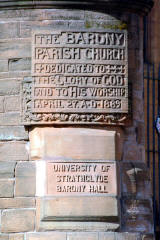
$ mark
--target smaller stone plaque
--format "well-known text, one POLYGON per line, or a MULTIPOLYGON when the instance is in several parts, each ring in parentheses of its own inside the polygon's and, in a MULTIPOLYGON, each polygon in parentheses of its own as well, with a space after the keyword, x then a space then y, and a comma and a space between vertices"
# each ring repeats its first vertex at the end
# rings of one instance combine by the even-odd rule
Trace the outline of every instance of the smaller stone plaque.
POLYGON ((102 163, 90 163, 82 162, 62 163, 48 162, 46 168, 47 175, 46 194, 48 196, 56 196, 65 195, 65 196, 72 195, 78 196, 88 195, 86 196, 95 195, 117 195, 116 172, 116 164, 112 162, 102 163))

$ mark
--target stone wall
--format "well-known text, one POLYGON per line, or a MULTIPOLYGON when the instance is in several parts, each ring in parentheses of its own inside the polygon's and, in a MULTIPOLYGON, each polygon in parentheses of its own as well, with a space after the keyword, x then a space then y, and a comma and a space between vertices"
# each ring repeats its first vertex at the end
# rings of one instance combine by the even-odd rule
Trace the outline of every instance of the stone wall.
POLYGON ((149 172, 145 164, 144 129, 143 92, 143 37, 142 20, 135 14, 118 15, 110 16, 106 14, 91 11, 75 10, 63 10, 48 9, 44 10, 1 10, 0 15, 0 174, 0 210, 1 216, 0 239, 7 240, 79 240, 83 239, 90 240, 119 240, 124 239, 149 240, 153 239, 152 206, 152 197, 149 172), (21 103, 20 96, 21 83, 23 79, 31 76, 31 32, 35 29, 82 29, 80 28, 93 29, 91 28, 103 29, 107 28, 114 29, 129 29, 129 76, 130 88, 132 91, 131 101, 132 109, 132 119, 128 127, 104 127, 103 129, 117 131, 117 141, 119 148, 117 154, 117 158, 120 171, 120 190, 121 216, 120 227, 117 233, 111 232, 70 232, 56 231, 39 233, 36 228, 35 167, 35 161, 31 161, 30 156, 30 147, 28 134, 31 128, 21 125, 20 107, 21 103))

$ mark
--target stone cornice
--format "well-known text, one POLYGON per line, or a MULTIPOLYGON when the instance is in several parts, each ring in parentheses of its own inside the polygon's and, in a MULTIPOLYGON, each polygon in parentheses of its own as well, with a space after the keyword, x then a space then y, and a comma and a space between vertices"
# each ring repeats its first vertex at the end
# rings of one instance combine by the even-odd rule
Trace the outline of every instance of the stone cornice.
POLYGON ((71 8, 90 9, 94 9, 106 11, 116 11, 120 12, 121 11, 134 12, 140 14, 146 14, 149 12, 153 5, 153 0, 80 0, 71 0, 73 1, 67 0, 56 0, 58 1, 52 0, 23 0, 25 1, 17 0, 1 0, 0 3, 0 9, 26 9, 37 8, 41 8, 41 9, 58 7, 59 8, 71 8))

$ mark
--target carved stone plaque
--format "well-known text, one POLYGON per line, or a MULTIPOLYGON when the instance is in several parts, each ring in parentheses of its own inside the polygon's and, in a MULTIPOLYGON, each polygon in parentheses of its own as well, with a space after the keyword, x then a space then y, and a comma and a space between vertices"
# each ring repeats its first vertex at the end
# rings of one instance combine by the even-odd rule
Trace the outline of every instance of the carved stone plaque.
POLYGON ((123 124, 128 112, 128 67, 127 32, 124 30, 102 30, 66 31, 54 30, 49 32, 39 31, 34 33, 32 43, 32 80, 23 84, 23 120, 24 124, 31 124, 76 123, 93 123, 123 124))
POLYGON ((78 162, 66 163, 61 163, 49 162, 46 166, 46 174, 47 178, 46 183, 47 181, 46 188, 46 196, 59 196, 63 195, 68 196, 72 195, 77 196, 77 195, 81 196, 86 195, 92 196, 101 195, 107 195, 105 194, 115 195, 117 194, 116 173, 116 167, 115 163, 88 163, 84 162, 82 163, 78 162))

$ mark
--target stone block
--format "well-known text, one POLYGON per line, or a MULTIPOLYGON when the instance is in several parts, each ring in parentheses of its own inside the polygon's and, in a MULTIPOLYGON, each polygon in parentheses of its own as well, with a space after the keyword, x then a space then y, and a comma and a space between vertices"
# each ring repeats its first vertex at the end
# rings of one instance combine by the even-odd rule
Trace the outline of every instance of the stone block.
POLYGON ((24 161, 28 160, 28 155, 26 147, 26 142, 19 141, 21 142, 16 141, 18 142, 14 141, 16 142, 0 142, 0 160, 3 161, 24 161))
POLYGON ((138 144, 142 144, 145 145, 145 134, 144 136, 145 128, 145 123, 143 122, 138 122, 137 125, 137 129, 136 127, 137 131, 137 140, 138 144))
POLYGON ((0 234, 0 240, 9 240, 9 235, 5 234, 0 234))
POLYGON ((36 160, 34 159, 48 158, 68 160, 76 159, 99 160, 115 160, 116 150, 115 142, 116 134, 114 131, 100 130, 96 129, 78 128, 35 128, 30 132, 31 154, 31 159, 36 160))
POLYGON ((133 41, 133 33, 130 33, 129 42, 129 47, 128 56, 130 60, 131 58, 130 62, 129 66, 130 64, 130 68, 131 67, 135 69, 136 69, 137 65, 136 57, 135 56, 136 54, 135 49, 132 49, 131 46, 136 43, 131 42, 133 41))
POLYGON ((128 217, 126 216, 124 217, 123 215, 123 226, 122 228, 124 232, 134 232, 145 233, 145 232, 149 233, 153 233, 153 219, 152 214, 148 214, 150 215, 133 215, 128 217))
POLYGON ((143 162, 143 156, 142 147, 141 149, 140 145, 138 145, 136 141, 131 141, 131 138, 130 140, 125 142, 124 146, 125 152, 124 150, 123 160, 127 162, 133 162, 131 161, 136 162, 134 161, 139 162, 137 161, 142 162, 143 162))
POLYGON ((75 232, 71 233, 67 233, 67 240, 98 240, 98 233, 84 232, 86 233, 82 232, 78 232, 74 233, 75 232))
POLYGON ((140 235, 141 234, 135 233, 129 233, 125 232, 127 233, 116 233, 116 240, 141 240, 140 235))
POLYGON ((5 209, 20 208, 34 208, 35 206, 35 199, 33 198, 26 198, 20 197, 22 198, 0 198, 0 209, 5 209))
POLYGON ((7 79, 3 80, 0 80, 0 95, 18 95, 20 92, 20 79, 7 79))
POLYGON ((0 178, 12 178, 14 177, 14 173, 16 162, 0 162, 0 178))
POLYGON ((28 140, 28 131, 24 128, 26 127, 20 126, 6 126, 8 127, 4 126, 0 126, 0 140, 2 141, 17 140, 28 140))
POLYGON ((22 18, 26 20, 37 20, 35 19, 40 20, 42 20, 44 16, 43 12, 46 10, 40 9, 29 9, 29 11, 26 11, 26 9, 18 9, 18 11, 14 11, 2 10, 1 11, 0 19, 2 20, 3 18, 3 21, 10 20, 10 21, 14 20, 18 21, 16 20, 22 20, 22 18))
POLYGON ((142 121, 140 120, 144 119, 144 111, 143 98, 142 91, 133 91, 133 103, 132 101, 133 107, 133 119, 135 120, 142 121))
POLYGON ((16 38, 18 37, 19 30, 19 26, 17 22, 2 22, 4 23, 0 23, 0 39, 16 38))
POLYGON ((71 29, 74 28, 72 29, 79 28, 84 28, 85 26, 85 22, 84 21, 80 21, 76 20, 78 21, 69 21, 69 29, 71 29))
POLYGON ((34 177, 16 177, 15 184, 15 196, 18 197, 30 197, 35 196, 36 188, 36 178, 34 177))
POLYGON ((23 80, 23 78, 29 76, 31 76, 31 71, 13 71, 11 72, 2 72, 0 75, 0 81, 4 79, 10 79, 15 78, 13 79, 17 78, 18 80, 20 77, 22 82, 23 80))
POLYGON ((15 177, 35 177, 35 162, 21 162, 17 163, 15 174, 15 177))
POLYGON ((7 113, 0 113, 0 125, 3 126, 13 126, 20 125, 20 113, 18 112, 11 112, 7 113))
POLYGON ((102 233, 99 233, 99 240, 116 240, 116 238, 115 233, 111 233, 107 232, 109 233, 104 232, 100 232, 102 233))
POLYGON ((139 77, 141 77, 138 75, 142 74, 140 71, 140 73, 136 71, 136 69, 131 67, 130 65, 129 72, 129 78, 132 83, 132 88, 135 90, 140 91, 138 90, 142 91, 143 87, 142 81, 139 81, 139 77))
MULTIPOLYGON (((68 28, 68 21, 61 19, 59 20, 45 20, 40 23, 40 25, 38 22, 39 29, 46 30, 47 30, 48 27, 49 30, 53 28, 56 29, 61 28, 65 29, 68 28)), ((36 29, 35 30, 37 29, 37 24, 34 25, 34 22, 32 25, 32 29, 36 29)))
POLYGON ((9 236, 9 240, 24 240, 24 234, 20 234, 22 233, 18 234, 10 234, 9 236))
POLYGON ((87 222, 67 221, 62 223, 61 221, 51 222, 53 221, 49 221, 45 222, 38 222, 37 225, 37 231, 41 231, 39 232, 46 231, 53 231, 53 229, 57 231, 74 231, 72 232, 80 231, 85 232, 90 231, 94 232, 105 231, 118 231, 119 227, 119 224, 115 223, 99 222, 87 222))
POLYGON ((4 104, 5 112, 13 112, 20 111, 20 96, 9 96, 5 97, 5 102, 4 104))
POLYGON ((118 202, 116 198, 112 197, 87 197, 89 196, 82 197, 78 196, 80 197, 57 197, 46 199, 45 198, 39 199, 40 203, 40 208, 37 207, 37 211, 40 211, 42 221, 50 220, 54 221, 59 220, 68 221, 66 220, 81 221, 90 221, 94 220, 94 221, 109 220, 110 222, 118 220, 118 202))
POLYGON ((20 34, 22 38, 32 37, 31 36, 32 32, 35 28, 36 31, 37 27, 39 29, 47 30, 47 28, 49 29, 54 28, 54 29, 62 27, 60 28, 67 28, 68 26, 68 22, 64 20, 45 20, 40 22, 36 21, 25 21, 20 23, 20 34))
POLYGON ((0 72, 7 72, 8 70, 8 60, 0 60, 0 72))
POLYGON ((123 164, 121 167, 122 176, 123 180, 123 188, 122 190, 124 195, 130 195, 134 194, 134 196, 144 198, 144 199, 147 198, 152 195, 151 187, 149 170, 147 168, 145 164, 141 163, 123 163, 123 164))
POLYGON ((14 55, 14 58, 30 58, 31 56, 31 48, 30 39, 24 39, 20 38, 22 39, 10 39, 3 41, 5 40, 0 40, 0 59, 4 60, 7 59, 12 59, 14 55))
POLYGON ((24 71, 31 70, 31 58, 18 58, 14 59, 9 59, 9 71, 24 71))
POLYGON ((4 97, 2 96, 0 96, 0 113, 3 113, 4 111, 4 97))
POLYGON ((94 20, 88 19, 85 22, 85 26, 88 30, 88 28, 100 29, 104 30, 106 27, 106 29, 109 28, 107 29, 115 28, 115 29, 119 27, 120 24, 122 24, 121 21, 116 20, 112 21, 108 20, 103 20, 103 21, 95 19, 94 20))
POLYGON ((152 216, 152 199, 125 199, 122 208, 123 206, 122 212, 123 212, 122 216, 124 228, 125 231, 145 232, 151 232, 153 231, 152 226, 153 221, 152 216))
POLYGON ((13 197, 14 193, 14 180, 10 179, 8 180, 0 180, 0 197, 2 198, 13 197))
POLYGON ((149 214, 148 215, 152 213, 152 200, 150 199, 127 199, 123 200, 123 214, 126 215, 130 216, 141 215, 145 215, 149 214))
POLYGON ((66 240, 66 233, 64 232, 53 232, 49 233, 47 232, 45 233, 28 233, 26 237, 26 240, 66 240))
POLYGON ((113 21, 117 19, 116 15, 112 16, 108 14, 100 12, 96 11, 98 12, 89 11, 85 11, 85 19, 89 19, 96 20, 94 19, 99 20, 104 20, 113 21))
POLYGON ((15 196, 19 197, 22 196, 35 196, 36 186, 35 166, 35 163, 29 162, 22 162, 18 164, 17 165, 15 173, 16 180, 15 181, 15 196))
POLYGON ((34 231, 35 219, 35 211, 33 210, 19 209, 15 209, 17 210, 4 210, 2 213, 2 222, 1 229, 2 233, 8 233, 34 231))
MULTIPOLYGON (((85 231, 93 232, 97 232, 102 231, 106 232, 111 231, 115 232, 116 231, 119 229, 119 223, 103 222, 105 221, 100 222, 88 221, 62 221, 42 221, 42 215, 43 209, 42 202, 40 198, 37 198, 36 203, 36 210, 37 208, 36 215, 36 231, 40 232, 51 231, 60 231, 82 231, 87 232, 85 231)), ((77 203, 76 204, 78 207, 77 203)))
POLYGON ((77 20, 83 20, 84 18, 84 10, 75 10, 74 8, 74 11, 65 9, 66 10, 60 9, 46 9, 46 11, 44 13, 44 18, 47 20, 71 20, 71 19, 76 21, 77 20))

